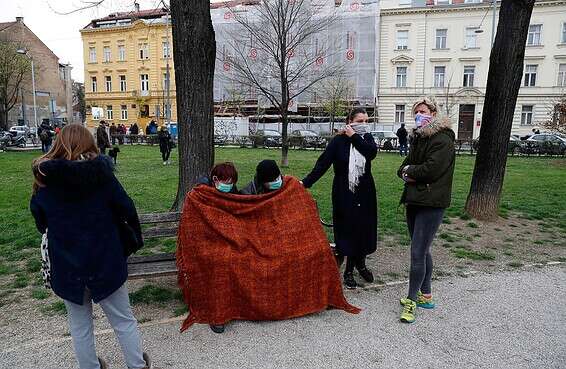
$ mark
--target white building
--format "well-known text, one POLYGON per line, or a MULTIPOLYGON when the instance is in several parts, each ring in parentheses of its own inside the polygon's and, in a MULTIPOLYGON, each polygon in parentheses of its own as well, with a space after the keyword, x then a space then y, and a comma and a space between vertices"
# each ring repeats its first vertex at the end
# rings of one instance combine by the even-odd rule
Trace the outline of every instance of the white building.
MULTIPOLYGON (((478 138, 480 130, 491 48, 492 20, 492 4, 471 0, 462 1, 438 0, 434 3, 429 0, 430 5, 381 8, 379 36, 379 58, 378 103, 380 125, 386 129, 395 129, 400 123, 412 121, 411 106, 419 95, 434 95, 446 114, 451 116, 458 139, 478 138)), ((548 119, 553 106, 566 90, 566 1, 544 0, 536 2, 532 15, 525 55, 523 79, 517 102, 512 133, 528 134, 540 122, 548 119)), ((400 0, 401 5, 412 3, 400 0)), ((386 1, 387 5, 391 6, 392 1, 386 1)))

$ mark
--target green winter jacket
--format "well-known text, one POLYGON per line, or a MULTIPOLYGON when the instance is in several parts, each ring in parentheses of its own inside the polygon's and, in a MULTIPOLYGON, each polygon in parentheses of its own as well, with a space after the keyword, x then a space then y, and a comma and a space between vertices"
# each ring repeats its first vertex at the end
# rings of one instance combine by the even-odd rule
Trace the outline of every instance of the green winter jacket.
POLYGON ((412 135, 409 155, 404 160, 398 171, 398 176, 402 179, 403 169, 407 166, 406 174, 417 182, 411 183, 405 183, 404 190, 400 202, 404 204, 442 208, 450 207, 453 176, 455 161, 455 151, 454 144, 455 136, 448 119, 435 120, 425 127, 415 130, 412 135))

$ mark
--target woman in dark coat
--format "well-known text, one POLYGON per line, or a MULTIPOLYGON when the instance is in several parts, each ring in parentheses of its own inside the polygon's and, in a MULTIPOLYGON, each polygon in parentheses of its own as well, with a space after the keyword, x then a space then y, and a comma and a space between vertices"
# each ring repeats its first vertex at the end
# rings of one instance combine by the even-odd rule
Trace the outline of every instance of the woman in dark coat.
POLYGON ((162 157, 164 166, 170 164, 169 158, 171 151, 171 135, 168 130, 165 126, 162 126, 158 134, 159 144, 160 150, 162 157))
POLYGON ((138 216, 133 203, 113 174, 112 165, 106 156, 100 155, 93 136, 84 126, 72 124, 63 128, 51 151, 35 161, 32 168, 35 179, 30 206, 38 231, 47 235, 47 245, 51 269, 51 287, 56 294, 63 299, 68 313, 70 330, 77 360, 80 368, 106 368, 105 362, 96 356, 92 317, 92 302, 99 303, 117 334, 128 368, 148 368, 150 364, 147 355, 143 353, 136 320, 131 311, 127 289, 125 283, 128 275, 124 248, 119 235, 118 223, 125 223, 129 225, 139 245, 143 244, 138 216))
POLYGON ((377 155, 377 146, 372 136, 368 131, 368 116, 365 110, 361 108, 356 108, 348 115, 346 127, 329 144, 317 161, 314 168, 302 181, 305 187, 309 188, 324 175, 332 164, 334 168, 334 175, 332 195, 333 207, 334 238, 336 245, 337 257, 339 264, 347 257, 347 262, 344 277, 346 288, 357 288, 357 283, 353 276, 354 266, 366 282, 373 282, 373 275, 364 263, 367 255, 375 252, 377 245, 377 202, 375 186, 371 170, 371 162, 377 155))
POLYGON ((404 190, 400 202, 406 206, 406 216, 409 233, 411 237, 411 254, 409 288, 407 298, 400 299, 403 309, 400 318, 401 322, 412 323, 415 319, 416 306, 431 310, 435 305, 432 298, 431 283, 433 263, 431 251, 431 246, 436 233, 442 221, 445 208, 449 207, 451 200, 451 192, 455 161, 455 150, 454 145, 455 135, 451 128, 450 121, 446 118, 437 117, 438 108, 433 98, 422 98, 413 105, 416 127, 413 132, 409 154, 400 167, 397 174, 405 181, 404 190))

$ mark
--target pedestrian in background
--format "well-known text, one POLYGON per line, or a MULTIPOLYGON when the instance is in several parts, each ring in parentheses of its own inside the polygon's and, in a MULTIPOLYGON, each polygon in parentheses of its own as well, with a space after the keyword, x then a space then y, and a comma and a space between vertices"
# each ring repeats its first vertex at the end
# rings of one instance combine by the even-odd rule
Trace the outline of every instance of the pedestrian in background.
POLYGON ((407 156, 408 148, 408 133, 405 127, 405 123, 402 123, 400 128, 397 130, 396 134, 398 138, 399 152, 401 157, 402 156, 407 156))
POLYGON ((106 157, 100 155, 92 135, 84 126, 72 124, 63 128, 51 151, 33 162, 34 182, 30 208, 39 232, 47 235, 47 244, 51 267, 51 287, 56 295, 62 298, 65 304, 76 358, 81 369, 107 368, 107 363, 96 355, 93 322, 92 302, 100 304, 118 339, 128 368, 151 368, 149 356, 143 352, 136 320, 132 313, 126 286, 127 272, 125 247, 121 238, 120 227, 127 225, 139 246, 143 244, 140 225, 134 204, 112 172, 112 165, 106 157))
POLYGON ((377 146, 372 136, 368 131, 368 114, 363 108, 355 108, 349 113, 345 128, 336 136, 332 140, 317 161, 313 169, 302 181, 304 187, 309 188, 324 175, 330 166, 334 166, 334 177, 332 191, 334 238, 336 245, 337 259, 339 266, 347 256, 346 268, 344 274, 344 282, 347 288, 354 289, 358 285, 353 274, 355 267, 363 279, 369 283, 373 282, 374 278, 372 273, 366 266, 366 256, 376 251, 377 245, 377 204, 376 191, 371 169, 371 161, 377 156, 377 146))
POLYGON ((106 154, 106 148, 110 148, 110 144, 107 131, 106 130, 106 122, 103 120, 101 120, 98 127, 96 131, 96 140, 99 151, 103 154, 106 154))
POLYGON ((111 139, 112 145, 115 145, 116 137, 118 130, 115 124, 112 122, 109 128, 110 137, 111 139))
POLYGON ((400 318, 401 322, 412 323, 415 319, 416 307, 431 309, 435 306, 432 296, 431 285, 433 266, 431 246, 436 233, 443 219, 444 209, 450 206, 452 184, 455 161, 455 150, 454 146, 455 134, 451 128, 451 123, 447 117, 438 117, 438 108, 436 102, 431 97, 425 97, 414 103, 412 111, 415 117, 416 127, 413 131, 410 152, 399 168, 397 175, 405 181, 404 190, 400 202, 406 206, 406 219, 409 233, 411 237, 411 251, 409 289, 407 297, 400 300, 403 308, 400 318))
POLYGON ((166 126, 161 126, 158 134, 159 146, 160 151, 162 156, 163 165, 169 165, 170 163, 169 159, 172 147, 171 146, 171 135, 168 130, 166 126))
POLYGON ((42 152, 45 154, 50 150, 53 140, 54 133, 48 119, 43 119, 41 124, 38 130, 38 135, 42 145, 42 152))

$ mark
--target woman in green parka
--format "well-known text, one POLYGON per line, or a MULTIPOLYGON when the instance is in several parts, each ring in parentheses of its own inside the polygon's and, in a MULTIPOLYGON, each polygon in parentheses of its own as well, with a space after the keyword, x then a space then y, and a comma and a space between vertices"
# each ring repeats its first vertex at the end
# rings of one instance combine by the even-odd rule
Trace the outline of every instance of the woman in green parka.
POLYGON ((445 208, 450 206, 452 184, 455 161, 455 151, 454 144, 455 136, 448 118, 437 116, 438 108, 434 99, 427 97, 419 100, 413 105, 416 127, 412 132, 410 144, 410 152, 398 170, 398 175, 405 183, 401 201, 406 207, 406 217, 408 229, 411 237, 411 261, 408 296, 401 299, 403 310, 400 318, 402 322, 410 323, 414 322, 416 307, 431 309, 435 306, 432 298, 431 281, 433 265, 431 251, 431 245, 435 235, 442 221, 445 208))

